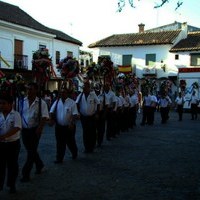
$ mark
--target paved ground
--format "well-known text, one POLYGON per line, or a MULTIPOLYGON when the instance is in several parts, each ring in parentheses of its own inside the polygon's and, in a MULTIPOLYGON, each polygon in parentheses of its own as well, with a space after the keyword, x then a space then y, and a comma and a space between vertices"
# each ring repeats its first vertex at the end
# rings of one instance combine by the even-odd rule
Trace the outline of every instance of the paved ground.
MULTIPOLYGON (((105 141, 103 147, 96 149, 95 153, 89 155, 83 154, 82 136, 80 124, 77 131, 77 138, 79 150, 79 156, 77 160, 71 160, 69 153, 67 151, 64 163, 56 166, 53 162, 55 158, 55 141, 53 128, 46 127, 44 135, 42 137, 39 150, 47 168, 47 171, 40 175, 35 175, 33 169, 32 179, 30 183, 23 183, 17 182, 18 193, 9 195, 7 189, 0 193, 0 199, 3 200, 11 199, 16 200, 110 200, 200 200, 200 158, 199 154, 200 150, 200 120, 194 121, 190 120, 190 115, 185 113, 182 122, 179 123, 177 113, 171 113, 168 124, 160 124, 160 113, 156 113, 156 121, 154 126, 147 126, 141 127, 139 123, 141 119, 141 114, 138 115, 138 126, 129 132, 123 133, 117 138, 110 141, 105 141)), ((23 144, 20 155, 20 169, 24 162, 25 154, 23 144)))

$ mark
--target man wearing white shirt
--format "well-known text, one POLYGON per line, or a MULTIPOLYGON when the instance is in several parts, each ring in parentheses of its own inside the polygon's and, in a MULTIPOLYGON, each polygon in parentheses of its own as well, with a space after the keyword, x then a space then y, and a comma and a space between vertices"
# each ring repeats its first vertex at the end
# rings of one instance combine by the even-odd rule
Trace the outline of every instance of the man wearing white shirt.
POLYGON ((191 120, 196 120, 197 118, 198 107, 199 101, 198 96, 197 98, 196 93, 194 90, 191 97, 191 99, 190 99, 188 104, 191 104, 191 120))
POLYGON ((136 126, 137 110, 138 112, 139 105, 138 94, 137 94, 135 89, 131 90, 130 91, 130 128, 133 128, 133 126, 136 126))
POLYGON ((166 93, 167 92, 163 92, 162 91, 161 96, 158 103, 160 107, 161 121, 162 119, 161 123, 164 124, 168 121, 169 117, 169 109, 172 102, 170 98, 166 93))
POLYGON ((56 156, 56 160, 53 162, 57 164, 64 162, 63 161, 66 149, 66 145, 68 147, 72 155, 72 159, 76 159, 78 154, 78 150, 75 138, 76 128, 76 126, 75 121, 78 115, 77 105, 76 104, 74 100, 69 97, 71 93, 71 89, 66 88, 62 88, 61 92, 60 93, 60 98, 57 99, 53 104, 50 109, 50 112, 51 120, 54 120, 55 126, 56 147, 57 151, 56 156))
POLYGON ((101 147, 102 144, 104 139, 106 124, 106 107, 105 109, 106 101, 105 92, 103 92, 100 85, 97 85, 95 88, 95 92, 98 97, 98 98, 100 102, 98 117, 96 119, 97 136, 97 147, 101 147))
POLYGON ((44 168, 44 164, 40 157, 37 148, 38 150, 39 141, 46 121, 49 117, 49 114, 48 107, 45 101, 38 97, 37 98, 38 91, 38 87, 37 83, 32 82, 28 84, 27 89, 27 96, 19 102, 19 111, 21 115, 22 119, 22 140, 27 152, 27 159, 22 169, 22 176, 21 182, 26 182, 30 181, 30 174, 34 163, 36 166, 36 174, 40 174, 44 168))
POLYGON ((182 121, 183 110, 183 106, 185 102, 185 99, 181 92, 178 93, 180 94, 176 97, 175 102, 177 107, 177 111, 179 116, 179 121, 182 121))
POLYGON ((85 153, 91 153, 93 152, 96 145, 96 118, 98 114, 99 110, 100 102, 97 96, 94 91, 91 91, 91 87, 89 82, 85 82, 83 88, 83 92, 78 95, 76 101, 77 106, 80 114, 80 118, 83 131, 83 141, 85 149, 85 153))
POLYGON ((116 111, 116 107, 117 101, 115 93, 111 90, 110 85, 111 84, 106 83, 104 86, 104 90, 107 101, 106 107, 107 113, 107 119, 106 136, 107 140, 111 140, 111 139, 115 134, 116 136, 115 131, 115 124, 116 122, 112 119, 115 118, 116 111))

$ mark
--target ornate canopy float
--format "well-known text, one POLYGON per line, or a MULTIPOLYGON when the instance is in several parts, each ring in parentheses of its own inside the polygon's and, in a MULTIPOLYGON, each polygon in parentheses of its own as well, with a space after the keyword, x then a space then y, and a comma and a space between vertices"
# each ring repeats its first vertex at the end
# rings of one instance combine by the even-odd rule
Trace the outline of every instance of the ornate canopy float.
POLYGON ((63 59, 62 58, 57 66, 57 70, 58 69, 62 78, 61 88, 59 89, 66 88, 67 88, 71 90, 77 90, 77 86, 78 87, 76 84, 78 83, 75 80, 75 76, 76 78, 79 73, 79 63, 76 59, 71 57, 72 56, 68 56, 63 59))
POLYGON ((56 77, 56 75, 53 69, 52 61, 49 54, 48 49, 39 49, 33 53, 32 66, 33 73, 34 77, 34 81, 38 83, 40 86, 40 87, 44 89, 46 83, 49 81, 50 77, 56 77))

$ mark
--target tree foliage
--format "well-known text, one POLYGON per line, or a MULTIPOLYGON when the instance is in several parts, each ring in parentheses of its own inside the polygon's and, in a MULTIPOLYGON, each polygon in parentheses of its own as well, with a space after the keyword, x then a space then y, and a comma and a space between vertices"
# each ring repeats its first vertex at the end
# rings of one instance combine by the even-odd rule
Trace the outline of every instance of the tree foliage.
MULTIPOLYGON (((171 3, 169 2, 173 0, 159 0, 159 2, 154 5, 154 8, 157 9, 163 6, 167 3, 171 3)), ((118 0, 118 10, 116 11, 120 12, 122 11, 126 4, 126 0, 118 0)), ((177 10, 183 3, 183 0, 177 0, 176 7, 173 9, 177 10)), ((127 0, 129 4, 132 8, 135 8, 134 1, 135 0, 127 0)), ((140 1, 144 1, 146 0, 142 0, 140 1)), ((139 1, 141 0, 137 0, 139 1)))

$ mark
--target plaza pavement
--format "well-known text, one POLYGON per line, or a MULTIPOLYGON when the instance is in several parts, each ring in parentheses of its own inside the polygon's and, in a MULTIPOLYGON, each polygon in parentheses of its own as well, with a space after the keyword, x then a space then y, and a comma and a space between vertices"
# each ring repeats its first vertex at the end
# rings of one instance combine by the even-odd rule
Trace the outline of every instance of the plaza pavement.
MULTIPOLYGON (((184 113, 183 121, 179 122, 177 113, 171 111, 169 120, 167 124, 161 124, 160 113, 155 112, 155 124, 152 126, 140 126, 141 118, 142 114, 138 114, 137 125, 134 129, 128 131, 120 134, 119 137, 109 141, 104 141, 102 148, 97 148, 93 154, 83 154, 82 132, 80 122, 78 122, 77 131, 77 141, 79 150, 79 154, 77 160, 72 160, 67 149, 64 163, 56 165, 52 162, 55 160, 55 140, 53 127, 46 126, 39 147, 39 151, 47 169, 43 174, 39 175, 34 174, 35 169, 32 170, 32 178, 30 183, 21 183, 17 180, 17 187, 18 193, 9 195, 6 189, 0 193, 0 200, 5 200, 9 199, 18 200, 200 200, 200 194, 200 119, 194 121, 189 119, 191 118, 189 113, 184 113)), ((26 155, 22 144, 19 161, 20 165, 20 172, 26 155)))

